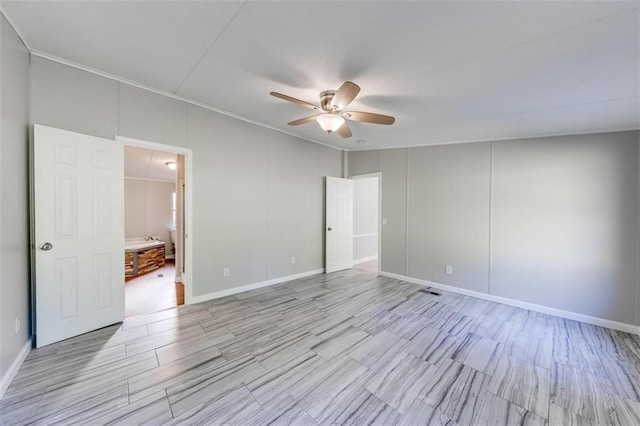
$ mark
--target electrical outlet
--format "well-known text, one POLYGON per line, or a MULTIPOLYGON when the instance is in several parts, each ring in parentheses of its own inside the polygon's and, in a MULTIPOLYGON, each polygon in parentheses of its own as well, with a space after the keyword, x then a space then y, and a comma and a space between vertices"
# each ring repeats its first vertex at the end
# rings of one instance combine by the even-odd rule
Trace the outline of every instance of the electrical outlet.
POLYGON ((448 275, 452 275, 453 273, 453 267, 450 265, 445 265, 445 274, 448 275))
POLYGON ((291 264, 295 264, 296 262, 296 256, 291 256, 291 264))
POLYGON ((229 277, 230 275, 230 268, 226 267, 224 268, 223 269, 223 276, 225 277, 229 277))
POLYGON ((15 321, 15 334, 17 335, 20 333, 21 329, 21 316, 19 315, 17 315, 15 321))
POLYGON ((387 225, 387 220, 386 218, 382 218, 382 225, 387 225))

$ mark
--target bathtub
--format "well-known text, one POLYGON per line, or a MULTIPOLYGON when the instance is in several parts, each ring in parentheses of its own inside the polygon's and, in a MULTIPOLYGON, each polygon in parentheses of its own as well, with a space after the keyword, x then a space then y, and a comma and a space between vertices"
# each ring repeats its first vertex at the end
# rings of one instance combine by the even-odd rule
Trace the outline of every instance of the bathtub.
POLYGON ((126 280, 160 268, 165 265, 165 242, 156 240, 148 241, 141 239, 130 239, 125 241, 125 262, 124 267, 126 280))
POLYGON ((125 252, 129 252, 142 250, 155 247, 163 246, 166 244, 162 241, 156 241, 158 240, 148 241, 141 238, 137 239, 131 239, 125 240, 125 252))

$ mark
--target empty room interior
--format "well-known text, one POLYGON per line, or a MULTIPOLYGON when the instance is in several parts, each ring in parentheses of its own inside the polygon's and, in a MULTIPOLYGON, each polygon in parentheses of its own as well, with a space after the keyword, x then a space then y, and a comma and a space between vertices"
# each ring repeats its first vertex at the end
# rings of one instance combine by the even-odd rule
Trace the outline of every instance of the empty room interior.
POLYGON ((640 425, 640 2, 636 1, 228 1, 0 1, 0 424, 369 425, 640 425))

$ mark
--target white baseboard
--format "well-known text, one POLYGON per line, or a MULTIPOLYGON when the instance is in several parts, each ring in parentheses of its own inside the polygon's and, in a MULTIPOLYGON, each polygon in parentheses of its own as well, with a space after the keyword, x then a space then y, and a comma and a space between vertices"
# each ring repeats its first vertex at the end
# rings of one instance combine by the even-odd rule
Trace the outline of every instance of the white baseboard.
POLYGON ((32 347, 32 339, 30 338, 25 344, 16 357, 9 368, 4 375, 0 380, 0 398, 2 398, 28 355, 32 347))
POLYGON ((251 290, 278 284, 284 282, 307 277, 313 275, 319 274, 325 271, 322 269, 318 269, 297 274, 281 277, 233 288, 198 296, 192 296, 187 298, 187 304, 193 304, 215 299, 225 297, 231 295, 240 293, 251 290))
POLYGON ((175 255, 171 254, 172 255, 167 255, 165 256, 165 260, 171 260, 175 259, 175 255))
POLYGON ((424 286, 431 287, 454 293, 475 297, 481 299, 525 309, 537 312, 573 320, 612 329, 640 335, 640 327, 633 325, 577 313, 507 298, 442 284, 420 279, 387 272, 381 271, 380 275, 424 286))
POLYGON ((374 256, 370 256, 357 259, 354 259, 353 262, 354 265, 371 261, 379 259, 377 255, 372 255, 374 256))

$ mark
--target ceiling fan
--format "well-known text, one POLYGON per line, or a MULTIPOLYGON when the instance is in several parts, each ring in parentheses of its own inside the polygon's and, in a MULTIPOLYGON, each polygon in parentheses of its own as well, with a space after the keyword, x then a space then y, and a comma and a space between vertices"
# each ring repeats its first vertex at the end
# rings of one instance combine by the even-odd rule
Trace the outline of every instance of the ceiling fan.
POLYGON ((322 129, 328 133, 336 132, 345 139, 353 136, 346 120, 377 124, 390 125, 395 122, 395 117, 367 112, 345 111, 345 108, 353 101, 360 91, 360 87, 356 84, 346 80, 337 91, 331 90, 326 90, 320 93, 320 106, 315 105, 287 95, 276 92, 270 92, 271 95, 289 102, 317 111, 319 114, 314 115, 296 120, 288 123, 288 125, 295 126, 315 121, 319 124, 322 129))

